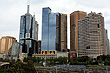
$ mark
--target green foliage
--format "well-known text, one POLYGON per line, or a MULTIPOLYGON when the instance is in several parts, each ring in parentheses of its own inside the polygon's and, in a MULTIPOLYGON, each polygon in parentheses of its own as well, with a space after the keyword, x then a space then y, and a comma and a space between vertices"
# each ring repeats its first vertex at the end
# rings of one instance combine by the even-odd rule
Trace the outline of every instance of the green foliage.
POLYGON ((91 58, 87 56, 84 56, 76 58, 76 61, 80 62, 84 62, 91 61, 91 58))
POLYGON ((4 71, 1 71, 0 69, 0 73, 4 73, 2 72, 9 73, 36 73, 36 70, 33 64, 32 60, 30 60, 26 63, 22 63, 19 59, 12 65, 13 66, 9 68, 4 71))
POLYGON ((0 69, 0 73, 7 73, 7 69, 0 69))
POLYGON ((104 64, 107 65, 105 64, 110 65, 110 55, 100 55, 102 56, 98 56, 97 59, 91 59, 91 58, 87 56, 77 57, 73 62, 72 60, 67 58, 68 57, 64 57, 52 58, 46 58, 48 59, 41 58, 43 59, 39 58, 33 57, 29 59, 30 58, 24 58, 23 62, 24 60, 24 62, 28 62, 28 60, 31 60, 36 63, 37 67, 39 65, 41 66, 44 61, 46 61, 48 66, 60 64, 60 65, 65 64, 67 64, 67 59, 69 63, 70 62, 71 65, 98 65, 100 62, 100 64, 104 64), (41 63, 41 64, 37 64, 37 63, 41 63))
POLYGON ((37 59, 36 57, 28 58, 25 57, 23 60, 23 62, 28 62, 28 60, 32 60, 34 62, 40 63, 38 62, 43 61, 45 60, 38 57, 37 59))
POLYGON ((24 57, 23 62, 28 62, 28 58, 24 57))
POLYGON ((8 59, 4 59, 3 62, 10 62, 10 60, 8 59))
POLYGON ((67 64, 67 57, 58 57, 58 60, 59 64, 67 64))

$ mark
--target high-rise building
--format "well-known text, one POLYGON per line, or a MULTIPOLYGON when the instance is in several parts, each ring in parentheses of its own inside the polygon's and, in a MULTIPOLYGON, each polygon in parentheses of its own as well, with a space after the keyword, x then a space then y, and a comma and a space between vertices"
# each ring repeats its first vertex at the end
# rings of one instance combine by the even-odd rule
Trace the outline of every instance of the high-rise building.
POLYGON ((0 46, 1 44, 0 49, 0 53, 2 53, 9 54, 10 52, 9 51, 11 48, 12 43, 16 42, 16 38, 8 36, 4 37, 2 37, 1 40, 0 46))
POLYGON ((50 8, 48 7, 44 8, 43 7, 42 16, 42 36, 41 49, 41 53, 44 54, 52 54, 50 53, 55 54, 56 52, 57 51, 67 50, 67 15, 66 14, 58 13, 52 13, 50 8))
POLYGON ((59 51, 67 51, 67 14, 57 13, 56 18, 56 50, 59 51))
POLYGON ((85 18, 87 13, 85 12, 80 11, 76 11, 70 14, 70 51, 76 51, 74 52, 78 53, 78 20, 81 20, 85 18))
POLYGON ((86 19, 79 20, 78 23, 78 55, 79 57, 84 56, 88 56, 92 58, 97 58, 95 57, 105 54, 106 56, 105 51, 105 35, 104 22, 104 18, 101 13, 95 14, 97 13, 92 12, 88 14, 85 18, 86 19))
POLYGON ((36 20, 35 19, 35 14, 33 17, 29 12, 29 4, 27 8, 27 13, 26 14, 21 16, 20 25, 20 30, 19 41, 22 45, 23 46, 22 51, 24 53, 28 53, 28 55, 32 55, 34 53, 38 53, 38 47, 37 43, 38 39, 38 24, 36 20))
POLYGON ((60 26, 60 38, 61 40, 60 39, 61 49, 60 47, 61 51, 67 51, 67 14, 60 14, 60 24, 59 22, 60 26))

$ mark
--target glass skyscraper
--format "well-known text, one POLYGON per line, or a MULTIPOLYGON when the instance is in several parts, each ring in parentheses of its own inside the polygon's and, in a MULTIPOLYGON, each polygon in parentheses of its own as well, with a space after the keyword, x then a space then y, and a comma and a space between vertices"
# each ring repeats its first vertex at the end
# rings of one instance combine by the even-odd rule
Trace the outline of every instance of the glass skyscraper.
POLYGON ((38 24, 36 20, 35 19, 35 14, 33 17, 29 12, 29 4, 27 8, 27 13, 26 14, 21 16, 20 25, 20 30, 19 41, 22 45, 23 46, 22 51, 24 53, 33 54, 34 53, 38 53, 37 43, 38 39, 38 24))
MULTIPOLYGON (((61 14, 59 13, 52 13, 50 8, 48 7, 44 8, 42 10, 42 36, 41 49, 41 53, 44 54, 51 54, 51 53, 55 54, 57 49, 57 48, 61 49, 61 47, 57 47, 57 45, 60 45, 60 39, 61 39, 59 35, 61 34, 60 31, 60 29, 58 29, 61 24, 61 18, 60 20, 61 16, 60 18, 61 14)), ((64 24, 67 25, 67 24, 68 23, 64 24)), ((64 48, 67 49, 67 48, 68 47, 64 48)), ((67 39, 67 36, 66 37, 67 39)))

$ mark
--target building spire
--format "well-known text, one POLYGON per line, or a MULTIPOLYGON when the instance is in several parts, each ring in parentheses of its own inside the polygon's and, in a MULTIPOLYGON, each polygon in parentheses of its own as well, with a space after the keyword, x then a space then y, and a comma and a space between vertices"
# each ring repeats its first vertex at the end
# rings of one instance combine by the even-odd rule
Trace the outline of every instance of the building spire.
POLYGON ((27 12, 29 15, 30 4, 30 0, 27 0, 27 12))
POLYGON ((27 12, 29 15, 29 5, 27 5, 27 12))

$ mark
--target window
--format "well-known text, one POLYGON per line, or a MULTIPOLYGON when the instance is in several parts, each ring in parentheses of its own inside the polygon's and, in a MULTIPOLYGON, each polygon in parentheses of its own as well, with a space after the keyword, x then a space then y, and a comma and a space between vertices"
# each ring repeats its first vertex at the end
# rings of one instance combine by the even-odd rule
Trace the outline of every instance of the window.
POLYGON ((47 51, 45 51, 45 54, 47 54, 47 51))
POLYGON ((90 46, 87 46, 86 49, 90 49, 90 46))
POLYGON ((55 51, 53 51, 53 54, 55 54, 55 51))
POLYGON ((99 24, 98 23, 98 28, 100 28, 99 24))

